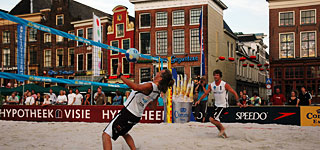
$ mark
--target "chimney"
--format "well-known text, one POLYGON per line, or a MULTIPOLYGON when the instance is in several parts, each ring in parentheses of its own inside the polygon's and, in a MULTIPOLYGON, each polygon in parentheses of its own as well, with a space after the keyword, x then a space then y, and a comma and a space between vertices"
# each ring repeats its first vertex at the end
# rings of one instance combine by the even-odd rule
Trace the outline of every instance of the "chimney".
POLYGON ((30 12, 32 15, 33 11, 33 0, 30 0, 30 12))

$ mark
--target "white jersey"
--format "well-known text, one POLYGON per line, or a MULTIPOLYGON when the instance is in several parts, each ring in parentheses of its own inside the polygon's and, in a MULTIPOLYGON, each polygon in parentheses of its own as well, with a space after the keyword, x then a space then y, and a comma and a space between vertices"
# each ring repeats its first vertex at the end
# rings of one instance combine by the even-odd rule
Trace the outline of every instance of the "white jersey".
POLYGON ((211 89, 214 95, 215 101, 215 106, 219 107, 223 107, 224 108, 229 107, 228 100, 228 92, 225 88, 226 82, 222 81, 221 80, 220 85, 216 86, 215 81, 212 83, 211 84, 211 89))
MULTIPOLYGON (((152 91, 149 95, 146 95, 139 91, 135 91, 133 90, 130 94, 127 100, 124 104, 125 107, 133 114, 138 117, 142 117, 144 110, 150 101, 157 100, 160 94, 160 90, 158 89, 157 85, 152 82, 146 82, 148 83, 152 83, 153 90, 152 91)), ((147 83, 142 83, 145 84, 147 83)))

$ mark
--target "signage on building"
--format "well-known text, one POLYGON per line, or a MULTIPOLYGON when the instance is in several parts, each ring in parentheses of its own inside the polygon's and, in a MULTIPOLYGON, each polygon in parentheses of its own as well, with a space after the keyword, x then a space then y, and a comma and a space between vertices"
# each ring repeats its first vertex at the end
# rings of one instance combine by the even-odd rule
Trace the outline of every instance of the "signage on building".
POLYGON ((176 63, 176 62, 180 64, 182 62, 191 62, 198 61, 198 57, 196 56, 197 57, 192 57, 188 56, 183 58, 178 58, 175 56, 171 56, 172 63, 171 61, 172 64, 176 63))
POLYGON ((266 80, 266 84, 272 84, 272 79, 271 78, 267 78, 266 80))
POLYGON ((0 70, 9 71, 13 70, 17 70, 17 67, 2 67, 4 68, 0 68, 0 70))
MULTIPOLYGON (((110 122, 123 107, 124 106, 48 106, 44 107, 40 106, 24 106, 4 105, 0 110, 0 119, 3 120, 26 121, 34 121, 59 122, 63 121, 70 122, 110 122)), ((163 107, 159 107, 155 110, 146 109, 141 119, 141 123, 159 123, 163 122, 163 107)))
POLYGON ((267 89, 267 94, 268 96, 272 95, 272 89, 267 89))

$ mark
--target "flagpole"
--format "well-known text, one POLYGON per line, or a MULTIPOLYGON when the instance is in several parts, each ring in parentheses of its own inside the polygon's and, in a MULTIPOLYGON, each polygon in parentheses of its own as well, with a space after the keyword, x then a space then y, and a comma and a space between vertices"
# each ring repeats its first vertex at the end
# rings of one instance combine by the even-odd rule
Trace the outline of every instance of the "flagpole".
MULTIPOLYGON (((92 59, 93 57, 92 62, 93 60, 92 67, 93 65, 92 70, 91 81, 93 82, 94 71, 95 63, 95 55, 94 57, 95 53, 95 46, 93 46, 93 50, 92 59)), ((93 105, 92 101, 93 103, 93 95, 94 97, 93 92, 93 85, 91 85, 91 94, 90 105, 93 105)), ((93 18, 92 27, 94 26, 94 11, 93 14, 93 18)), ((93 29, 93 27, 92 30, 94 33, 93 29)))

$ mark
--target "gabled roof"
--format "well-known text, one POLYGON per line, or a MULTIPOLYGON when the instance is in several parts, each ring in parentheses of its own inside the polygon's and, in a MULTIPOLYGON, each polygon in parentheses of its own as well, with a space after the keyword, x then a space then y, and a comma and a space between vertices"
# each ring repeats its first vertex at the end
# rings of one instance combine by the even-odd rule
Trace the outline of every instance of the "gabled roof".
MULTIPOLYGON (((22 0, 8 13, 12 15, 31 14, 30 13, 30 0, 22 0)), ((41 9, 43 9, 50 8, 51 6, 51 0, 33 0, 33 13, 39 13, 41 9)))
POLYGON ((224 29, 227 34, 235 39, 237 39, 237 37, 228 25, 223 19, 223 23, 224 29))
POLYGON ((110 18, 113 16, 109 14, 104 12, 91 7, 86 5, 73 0, 70 0, 71 2, 69 6, 70 11, 71 15, 79 20, 91 19, 93 14, 91 13, 94 12, 94 14, 100 17, 107 16, 110 18))
POLYGON ((245 42, 258 40, 255 35, 256 34, 245 34, 243 35, 236 35, 238 36, 238 40, 241 42, 245 42))
POLYGON ((2 12, 8 13, 8 11, 1 9, 0 10, 2 12))

